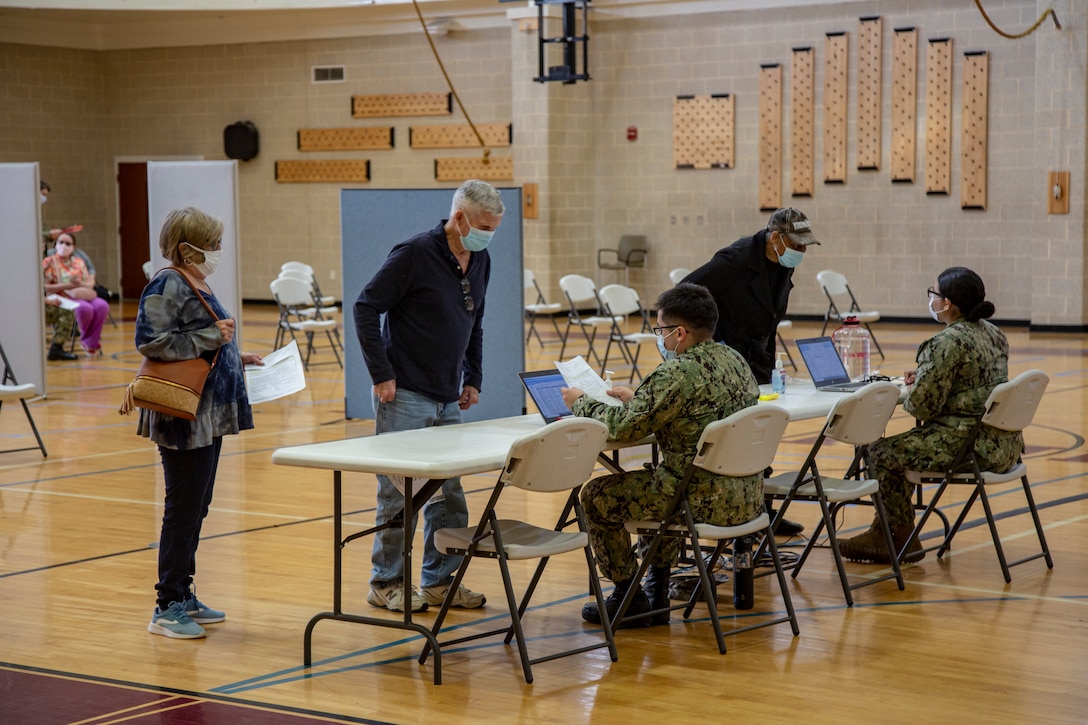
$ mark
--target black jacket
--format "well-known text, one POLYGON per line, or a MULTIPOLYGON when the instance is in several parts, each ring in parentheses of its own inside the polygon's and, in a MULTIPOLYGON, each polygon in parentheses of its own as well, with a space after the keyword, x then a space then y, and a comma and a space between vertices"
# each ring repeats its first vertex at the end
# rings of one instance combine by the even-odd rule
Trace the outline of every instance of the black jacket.
POLYGON ((705 286, 717 301, 719 316, 714 338, 735 349, 747 360, 759 384, 768 384, 774 364, 777 325, 785 316, 792 283, 792 271, 766 258, 766 230, 761 230, 752 236, 740 239, 715 254, 711 260, 688 275, 683 281, 705 286))

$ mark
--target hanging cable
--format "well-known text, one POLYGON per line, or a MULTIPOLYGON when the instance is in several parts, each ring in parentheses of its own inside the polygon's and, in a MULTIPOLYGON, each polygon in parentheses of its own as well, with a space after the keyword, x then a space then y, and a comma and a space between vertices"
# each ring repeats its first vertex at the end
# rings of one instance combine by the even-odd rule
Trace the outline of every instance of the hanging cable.
POLYGON ((428 28, 416 0, 411 1, 431 49, 453 97, 468 123, 483 150, 483 163, 487 166, 490 162, 490 150, 469 115, 457 93, 438 53, 428 28))
POLYGON ((1010 39, 1017 39, 1025 37, 1034 32, 1045 20, 1049 16, 1052 18, 1056 28, 1060 30, 1062 27, 1052 6, 1042 13, 1032 26, 1022 33, 1016 34, 1010 34, 1003 31, 995 25, 982 6, 981 0, 975 0, 975 3, 987 24, 996 32, 1003 37, 1010 39))

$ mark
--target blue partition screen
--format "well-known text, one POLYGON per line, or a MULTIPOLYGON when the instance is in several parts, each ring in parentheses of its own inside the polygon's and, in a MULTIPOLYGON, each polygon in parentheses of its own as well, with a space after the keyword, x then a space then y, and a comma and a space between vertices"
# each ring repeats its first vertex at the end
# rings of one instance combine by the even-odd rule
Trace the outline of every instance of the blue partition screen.
MULTIPOLYGON (((343 189, 341 193, 341 223, 345 348, 345 409, 347 418, 373 418, 372 381, 364 363, 354 324, 354 301, 396 244, 436 226, 440 220, 448 218, 454 189, 425 190, 403 189, 399 190, 343 189)), ((521 414, 524 410, 524 391, 517 373, 524 369, 524 299, 523 282, 521 192, 520 188, 500 189, 506 209, 502 223, 488 247, 492 265, 483 324, 484 343, 483 386, 478 404, 464 413, 465 421, 490 419, 521 414)))

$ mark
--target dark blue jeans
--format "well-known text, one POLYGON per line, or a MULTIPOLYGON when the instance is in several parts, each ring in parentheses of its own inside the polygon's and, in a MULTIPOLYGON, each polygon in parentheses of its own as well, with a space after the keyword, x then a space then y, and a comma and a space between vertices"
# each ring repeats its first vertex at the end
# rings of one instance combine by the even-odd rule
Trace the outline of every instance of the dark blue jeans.
POLYGON ((165 499, 159 546, 157 596, 158 607, 165 609, 172 602, 182 602, 188 596, 196 568, 195 559, 202 523, 209 510, 222 442, 222 436, 215 437, 212 445, 190 450, 175 450, 159 446, 165 480, 165 499))

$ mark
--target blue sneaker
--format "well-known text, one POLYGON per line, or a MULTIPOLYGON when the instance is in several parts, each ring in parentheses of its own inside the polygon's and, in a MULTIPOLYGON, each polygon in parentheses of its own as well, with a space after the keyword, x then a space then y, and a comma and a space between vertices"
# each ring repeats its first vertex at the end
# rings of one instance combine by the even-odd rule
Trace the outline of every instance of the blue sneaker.
POLYGON ((188 639, 205 637, 205 630, 187 614, 181 602, 173 602, 164 610, 156 607, 152 619, 147 628, 150 633, 157 634, 172 638, 188 639))
POLYGON ((182 604, 186 612, 193 621, 200 624, 215 623, 224 621, 226 616, 224 612, 210 608, 197 599, 194 587, 187 595, 182 604))

